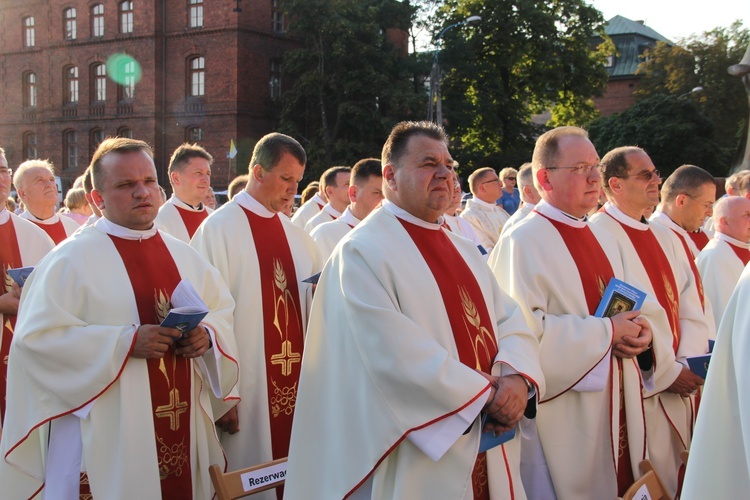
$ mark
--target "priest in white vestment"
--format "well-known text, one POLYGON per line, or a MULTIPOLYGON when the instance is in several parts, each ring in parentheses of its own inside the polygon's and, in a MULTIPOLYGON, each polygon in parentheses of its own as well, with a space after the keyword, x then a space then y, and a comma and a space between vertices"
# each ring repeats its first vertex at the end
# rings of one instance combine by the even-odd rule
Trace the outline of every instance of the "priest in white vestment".
POLYGON ((26 209, 19 216, 30 221, 47 233, 54 242, 58 244, 77 230, 80 225, 72 219, 65 217, 60 217, 56 212, 56 204, 58 200, 58 195, 54 167, 46 160, 26 160, 16 169, 13 178, 13 182, 19 198, 23 203, 26 209))
MULTIPOLYGON (((0 431, 2 431, 3 416, 5 412, 7 362, 13 333, 17 319, 21 288, 7 273, 8 269, 34 266, 53 248, 54 243, 39 227, 9 212, 3 204, 0 208, 0 431)), ((7 199, 10 193, 12 171, 9 169, 4 150, 0 147, 0 199, 7 199)))
POLYGON ((586 221, 586 215, 597 203, 600 190, 599 158, 585 131, 574 127, 562 127, 543 134, 537 141, 532 161, 535 183, 542 198, 531 215, 502 236, 490 257, 489 264, 503 289, 518 301, 533 332, 540 341, 540 360, 547 384, 547 391, 541 401, 536 421, 537 434, 522 442, 522 477, 530 499, 616 498, 639 476, 638 465, 646 456, 644 419, 641 390, 652 383, 653 360, 650 348, 652 336, 648 319, 660 308, 653 300, 646 300, 639 316, 637 311, 624 312, 605 318, 593 316, 607 284, 613 276, 639 288, 639 283, 623 269, 622 257, 613 236, 586 221))
POLYGON ((234 303, 218 272, 187 245, 153 228, 159 190, 150 148, 145 142, 120 138, 103 140, 93 158, 94 198, 106 217, 62 244, 39 264, 24 287, 8 368, 8 411, 0 448, 0 481, 6 498, 29 498, 40 492, 46 498, 77 498, 85 486, 95 498, 119 499, 142 498, 184 498, 209 499, 214 495, 207 467, 226 463, 214 427, 210 393, 227 407, 237 402, 226 399, 238 382, 239 373, 231 331, 234 303), (198 326, 185 332, 157 324, 171 309, 172 292, 179 280, 188 280, 210 311, 198 326))
POLYGON ((321 177, 320 190, 295 211, 291 219, 292 223, 303 229, 309 220, 320 212, 327 203, 323 189, 323 180, 321 177))
POLYGON ((335 220, 342 216, 345 209, 349 204, 349 198, 348 191, 350 180, 351 169, 348 167, 330 167, 322 176, 324 188, 328 202, 321 210, 318 214, 314 215, 304 226, 305 231, 310 234, 314 228, 321 224, 335 220))
POLYGON ((714 207, 713 218, 716 231, 714 236, 698 257, 696 264, 703 280, 705 293, 712 306, 715 323, 718 328, 730 297, 742 271, 750 260, 750 200, 737 196, 721 198, 714 207))
POLYGON ((527 410, 533 410, 537 394, 545 392, 535 344, 516 303, 501 292, 473 243, 441 228, 442 216, 451 198, 454 174, 444 131, 433 123, 404 122, 395 127, 383 149, 383 174, 386 184, 386 202, 338 244, 321 275, 313 305, 290 449, 285 499, 369 498, 466 498, 525 499, 518 472, 520 429, 515 438, 478 456, 480 433, 479 413, 490 413, 497 421, 495 431, 515 427, 527 410), (504 410, 498 411, 497 402, 504 401, 504 410))
POLYGON ((214 210, 202 204, 210 189, 211 170, 213 158, 205 149, 196 144, 185 143, 179 146, 172 154, 168 168, 168 176, 174 193, 159 210, 155 223, 158 229, 167 233, 184 242, 188 243, 199 226, 214 210))
POLYGON ((82 224, 78 230, 93 225, 102 216, 101 212, 94 202, 91 193, 93 190, 93 182, 91 178, 91 168, 88 167, 82 176, 83 180, 82 184, 87 202, 88 202, 92 210, 92 214, 84 224, 82 224))
POLYGON ((468 181, 473 198, 468 200, 465 208, 459 215, 472 225, 484 249, 489 253, 497 242, 503 226, 510 217, 508 213, 495 203, 502 194, 502 184, 496 172, 490 166, 474 171, 469 177, 468 181))
POLYGON ((344 211, 341 217, 336 220, 324 223, 314 228, 310 234, 320 250, 322 259, 327 260, 337 243, 377 207, 383 199, 382 175, 380 160, 372 157, 358 161, 352 168, 348 193, 350 204, 344 211))
POLYGON ((640 148, 624 146, 608 152, 601 161, 602 185, 609 200, 600 211, 591 218, 591 224, 601 227, 615 238, 622 256, 625 273, 632 276, 646 288, 642 290, 656 299, 663 309, 651 319, 655 361, 654 388, 644 393, 644 408, 646 415, 646 434, 649 457, 672 497, 678 490, 679 471, 682 465, 680 453, 689 449, 695 413, 693 393, 703 384, 703 379, 691 372, 685 358, 706 353, 708 349, 708 338, 714 336, 714 326, 707 322, 700 299, 695 278, 688 263, 679 257, 684 251, 677 236, 666 228, 648 223, 644 217, 644 212, 658 203, 660 176, 646 152, 640 148))
POLYGON ((501 231, 501 236, 511 228, 522 220, 532 212, 537 204, 541 199, 537 190, 533 182, 533 175, 531 163, 525 163, 520 169, 517 175, 518 186, 522 205, 505 223, 501 231))
MULTIPOLYGON (((236 470, 287 456, 305 333, 313 285, 302 281, 321 271, 322 264, 317 247, 310 236, 278 213, 293 199, 305 168, 306 154, 297 141, 286 135, 275 133, 265 136, 257 143, 251 160, 250 179, 246 188, 208 218, 195 234, 191 244, 219 270, 238 306, 234 312, 234 325, 241 369, 241 403, 218 422, 223 431, 221 439, 231 470, 236 470)), ((260 493, 260 498, 276 498, 276 491, 260 493)))
POLYGON ((746 498, 750 489, 750 435, 748 428, 750 404, 748 398, 750 394, 748 364, 750 357, 750 310, 747 306, 750 302, 750 266, 745 268, 730 299, 720 325, 705 384, 684 481, 681 499, 689 500, 746 498))
POLYGON ((453 189, 453 196, 450 204, 444 216, 444 228, 464 237, 468 239, 474 243, 483 255, 489 255, 482 245, 471 224, 466 220, 457 215, 456 212, 462 201, 463 192, 458 177, 456 177, 453 189))

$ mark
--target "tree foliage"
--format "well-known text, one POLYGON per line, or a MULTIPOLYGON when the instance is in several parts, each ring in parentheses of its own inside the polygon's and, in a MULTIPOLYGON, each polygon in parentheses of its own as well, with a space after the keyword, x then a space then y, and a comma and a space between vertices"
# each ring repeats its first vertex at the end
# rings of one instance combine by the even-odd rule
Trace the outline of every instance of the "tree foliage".
POLYGON ((668 95, 655 95, 640 100, 632 107, 622 113, 597 119, 588 126, 590 138, 601 156, 615 147, 634 145, 644 148, 665 178, 678 167, 684 164, 692 164, 700 166, 716 176, 723 176, 727 174, 727 156, 713 139, 714 129, 712 124, 689 99, 668 95))
POLYGON ((660 43, 645 54, 646 60, 639 66, 639 74, 643 75, 637 94, 642 97, 657 95, 684 95, 699 85, 704 90, 684 97, 693 101, 714 126, 713 138, 721 147, 725 156, 730 155, 737 149, 740 140, 745 140, 742 130, 748 115, 746 94, 741 80, 728 74, 727 68, 741 60, 750 41, 750 31, 737 21, 728 28, 718 28, 687 39, 674 46, 660 43))
POLYGON ((439 54, 443 73, 443 113, 446 127, 454 141, 453 153, 468 171, 484 165, 500 166, 519 165, 530 158, 534 139, 542 127, 531 122, 531 116, 550 109, 559 103, 556 120, 584 120, 594 115, 588 98, 600 93, 607 79, 603 53, 590 44, 595 35, 603 36, 603 20, 601 13, 583 0, 447 0, 440 12, 437 25, 442 27, 462 20, 471 15, 480 15, 483 21, 477 26, 450 30, 444 37, 444 50, 439 54))
POLYGON ((404 38, 410 28, 414 10, 408 3, 391 0, 285 0, 282 4, 289 22, 288 35, 300 39, 302 47, 285 53, 282 70, 294 83, 284 94, 280 129, 301 139, 309 155, 308 179, 314 179, 325 169, 335 164, 352 164, 363 157, 378 156, 390 129, 398 121, 422 112, 424 90, 414 84, 415 62, 390 37, 399 30, 404 38))

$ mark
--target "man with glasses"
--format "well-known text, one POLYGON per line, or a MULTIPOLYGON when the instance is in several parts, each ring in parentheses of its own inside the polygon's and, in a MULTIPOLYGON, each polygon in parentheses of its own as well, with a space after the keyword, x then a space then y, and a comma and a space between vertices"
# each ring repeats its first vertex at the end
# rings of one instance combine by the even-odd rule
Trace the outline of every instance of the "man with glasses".
MULTIPOLYGON (((53 242, 40 228, 8 211, 4 204, 0 208, 0 431, 2 428, 5 412, 7 360, 18 311, 21 288, 7 273, 7 269, 34 266, 54 247, 53 242)), ((0 147, 0 199, 5 200, 10 194, 12 172, 9 168, 4 150, 0 147)))
MULTIPOLYGON (((273 133, 263 137, 255 146, 249 168, 250 178, 245 189, 207 219, 198 229, 190 243, 219 270, 238 306, 234 309, 234 331, 238 348, 240 367, 240 403, 217 422, 223 431, 221 439, 228 461, 228 470, 236 470, 287 456, 309 306, 312 296, 312 285, 302 281, 319 272, 322 264, 316 244, 306 232, 279 214, 294 198, 307 161, 306 153, 298 141, 286 135, 273 133)), ((271 491, 260 496, 265 498, 276 497, 275 492, 271 491)))
POLYGON ((496 204, 502 193, 501 183, 499 177, 491 167, 486 167, 475 170, 468 178, 469 187, 473 197, 467 201, 465 209, 459 215, 471 224, 480 240, 482 247, 489 253, 497 242, 504 223, 510 218, 509 214, 496 204))
POLYGON ((518 223, 531 213, 536 205, 541 199, 533 181, 532 163, 524 163, 518 173, 517 178, 517 182, 520 194, 520 198, 523 204, 510 218, 504 225, 501 234, 501 236, 517 223, 518 223))
POLYGON ((519 191, 517 188, 517 179, 518 171, 511 167, 506 167, 499 172, 499 178, 502 184, 502 192, 501 196, 496 203, 501 206, 509 215, 513 215, 518 210, 521 201, 519 191))
POLYGON ((647 301, 642 308, 643 316, 637 311, 622 312, 607 318, 594 316, 605 288, 614 277, 641 288, 623 267, 621 254, 613 237, 598 227, 588 223, 586 214, 597 205, 600 189, 599 157, 585 130, 575 127, 561 127, 547 132, 537 139, 532 161, 535 184, 542 199, 527 218, 502 237, 490 257, 489 263, 502 288, 518 301, 533 332, 540 341, 540 358, 547 385, 536 419, 537 432, 530 431, 522 444, 521 476, 530 499, 614 498, 621 495, 639 474, 638 465, 645 455, 645 430, 641 391, 643 385, 651 381, 649 372, 654 367, 650 347, 652 335, 648 316, 660 310, 656 301, 647 301))
POLYGON ((602 186, 608 201, 598 213, 592 217, 591 223, 602 228, 614 237, 622 256, 625 272, 635 277, 647 293, 656 298, 662 308, 661 314, 652 317, 653 349, 655 359, 654 388, 644 393, 644 409, 646 414, 647 444, 649 456, 672 497, 678 489, 678 471, 681 465, 680 453, 688 449, 692 432, 694 399, 692 395, 703 383, 703 379, 691 372, 685 358, 706 353, 708 349, 708 338, 714 336, 714 326, 707 322, 699 297, 696 280, 687 262, 677 258, 683 250, 680 241, 673 232, 661 226, 649 224, 643 213, 658 203, 660 176, 646 152, 642 148, 628 146, 614 149, 605 155, 601 162, 602 186))

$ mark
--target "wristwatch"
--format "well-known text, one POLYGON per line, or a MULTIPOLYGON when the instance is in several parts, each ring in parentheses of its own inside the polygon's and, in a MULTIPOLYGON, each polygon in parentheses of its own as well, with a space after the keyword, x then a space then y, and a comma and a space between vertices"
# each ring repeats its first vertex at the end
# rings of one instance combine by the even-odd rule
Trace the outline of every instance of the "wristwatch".
POLYGON ((527 378, 522 375, 522 377, 526 385, 528 392, 531 393, 535 388, 532 382, 527 378))

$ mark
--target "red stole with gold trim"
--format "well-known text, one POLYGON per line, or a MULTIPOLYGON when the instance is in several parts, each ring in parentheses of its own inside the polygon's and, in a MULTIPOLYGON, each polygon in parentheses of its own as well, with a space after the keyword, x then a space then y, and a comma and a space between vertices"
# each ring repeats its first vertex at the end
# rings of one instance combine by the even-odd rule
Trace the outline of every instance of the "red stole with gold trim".
MULTIPOLYGON (((192 383, 192 362, 187 358, 175 355, 173 345, 162 359, 148 359, 147 363, 153 412, 153 420, 161 486, 162 498, 192 499, 190 423, 192 383)), ((170 295, 181 280, 179 272, 172 256, 158 231, 154 237, 141 240, 131 240, 110 236, 123 261, 135 295, 140 324, 159 325, 171 308, 170 295)))
MULTIPOLYGON (((441 230, 432 230, 398 219, 414 242, 431 271, 437 283, 449 319, 460 361, 469 367, 489 374, 498 352, 498 347, 491 318, 489 314, 484 295, 473 273, 447 235, 441 230)), ((486 458, 486 453, 479 453, 472 475, 472 482, 475 499, 489 498, 486 458)), ((511 480, 511 496, 513 488, 511 480)))
MULTIPOLYGON (((11 218, 4 224, 0 225, 0 276, 2 280, 0 284, 0 295, 11 291, 13 280, 7 273, 7 269, 23 267, 14 224, 11 218)), ((10 346, 16 322, 17 315, 2 314, 3 323, 0 328, 0 423, 4 420, 6 401, 7 368, 10 346)))
MULTIPOLYGON (((258 259, 263 312, 265 358, 272 451, 274 459, 286 457, 288 453, 304 343, 299 290, 293 258, 279 214, 269 218, 262 217, 242 207, 251 228, 258 259)), ((277 497, 283 497, 283 488, 277 488, 277 497)))
POLYGON ((687 259, 695 279, 703 311, 705 312, 705 305, 704 290, 701 277, 695 262, 695 258, 685 238, 677 230, 671 229, 678 237, 683 247, 687 259))
POLYGON ((699 251, 703 250, 704 247, 708 244, 709 240, 708 235, 704 231, 699 229, 698 231, 688 232, 687 234, 696 245, 699 251))
POLYGON ((727 241, 727 243, 737 256, 742 262, 745 267, 750 261, 750 249, 741 247, 731 243, 727 241))
MULTIPOLYGON (((580 277, 589 314, 594 314, 600 302, 607 284, 614 275, 611 265, 604 251, 588 225, 581 228, 576 228, 537 212, 548 220, 559 233, 576 265, 580 277)), ((620 402, 619 407, 619 443, 612 443, 615 463, 618 493, 621 497, 634 480, 629 449, 623 383, 622 359, 613 355, 612 361, 616 371, 611 375, 619 378, 619 395, 610 394, 610 398, 618 397, 620 402)))
POLYGON ((679 319, 679 296, 675 279, 671 269, 671 265, 663 249, 650 229, 643 231, 636 229, 617 221, 629 238, 648 276, 656 297, 659 303, 667 314, 673 339, 672 345, 673 351, 677 353, 681 336, 681 329, 679 319))
POLYGON ((190 238, 192 238, 195 233, 202 222, 204 220, 208 217, 208 212, 205 208, 201 211, 190 211, 175 205, 175 207, 183 222, 190 238))
POLYGON ((46 232, 56 245, 68 237, 61 219, 57 222, 52 224, 42 224, 32 219, 29 220, 46 232))

